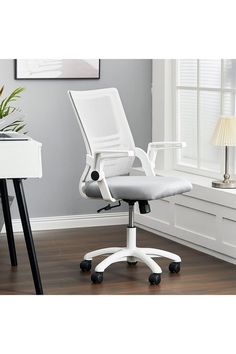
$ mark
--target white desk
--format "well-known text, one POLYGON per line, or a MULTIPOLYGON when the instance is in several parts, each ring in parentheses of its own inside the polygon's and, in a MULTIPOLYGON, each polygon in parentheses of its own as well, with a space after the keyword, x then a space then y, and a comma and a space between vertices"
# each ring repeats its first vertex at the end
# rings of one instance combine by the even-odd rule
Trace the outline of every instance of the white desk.
POLYGON ((12 179, 15 191, 19 211, 23 229, 29 259, 35 287, 36 294, 43 294, 43 290, 41 280, 34 244, 32 234, 22 180, 26 178, 38 178, 42 177, 41 148, 42 144, 29 138, 27 141, 0 141, 0 191, 7 236, 10 257, 12 266, 17 266, 17 258, 14 239, 10 209, 7 187, 7 179, 12 179))

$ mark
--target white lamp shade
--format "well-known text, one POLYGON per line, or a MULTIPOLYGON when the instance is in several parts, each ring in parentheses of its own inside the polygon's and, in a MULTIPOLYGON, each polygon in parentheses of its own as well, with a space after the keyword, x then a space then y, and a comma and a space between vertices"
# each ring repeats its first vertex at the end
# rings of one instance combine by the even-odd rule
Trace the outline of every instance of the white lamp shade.
POLYGON ((221 116, 218 121, 212 138, 212 144, 219 146, 236 146, 236 117, 234 116, 221 116))

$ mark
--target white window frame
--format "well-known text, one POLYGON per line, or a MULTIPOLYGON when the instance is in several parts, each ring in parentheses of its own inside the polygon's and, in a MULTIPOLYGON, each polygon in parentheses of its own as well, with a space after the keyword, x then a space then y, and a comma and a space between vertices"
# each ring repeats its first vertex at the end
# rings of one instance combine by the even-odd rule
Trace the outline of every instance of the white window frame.
MULTIPOLYGON (((176 94, 177 90, 176 81, 176 60, 172 59, 157 59, 153 61, 153 75, 152 90, 153 100, 152 106, 153 114, 152 141, 173 140, 180 140, 179 135, 179 128, 176 116, 176 94)), ((218 173, 214 171, 197 167, 197 168, 181 164, 178 163, 177 152, 166 152, 157 159, 157 170, 175 170, 207 177, 216 178, 222 178, 224 163, 224 150, 222 146, 221 167, 221 171, 218 173)), ((223 103, 223 93, 228 92, 236 95, 236 89, 223 89, 223 77, 222 73, 223 69, 223 61, 222 59, 221 68, 221 87, 216 89, 212 88, 199 88, 199 84, 197 87, 191 87, 191 90, 197 90, 198 100, 200 91, 211 91, 220 92, 221 96, 221 113, 222 115, 223 103)), ((190 87, 184 86, 177 86, 182 89, 190 89, 190 87)), ((199 128, 197 134, 198 148, 199 149, 199 128)), ((235 170, 235 162, 232 168, 231 176, 235 170)), ((198 128, 199 126, 199 112, 198 114, 198 128)), ((199 82, 199 69, 198 71, 198 84, 199 82)), ((199 150, 198 151, 198 160, 199 158, 199 150)), ((235 106, 235 102, 233 99, 233 103, 235 106)), ((233 161, 236 161, 233 156, 233 161)), ((234 150, 233 153, 235 155, 234 150)))

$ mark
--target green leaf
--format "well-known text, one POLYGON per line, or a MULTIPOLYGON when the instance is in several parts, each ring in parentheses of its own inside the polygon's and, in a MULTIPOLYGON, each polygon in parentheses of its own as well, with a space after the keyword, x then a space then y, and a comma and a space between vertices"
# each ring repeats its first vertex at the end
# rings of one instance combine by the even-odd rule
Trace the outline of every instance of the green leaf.
POLYGON ((17 101, 15 100, 18 98, 20 98, 19 94, 24 91, 24 88, 20 87, 18 88, 16 88, 8 97, 3 100, 0 106, 0 109, 3 113, 4 115, 5 108, 6 110, 8 104, 11 102, 17 101))
POLYGON ((13 131, 18 132, 23 129, 26 125, 26 124, 21 122, 21 124, 15 124, 15 122, 3 128, 1 131, 13 131))
POLYGON ((15 130, 17 132, 21 130, 25 127, 25 124, 22 125, 17 127, 15 130))
MULTIPOLYGON (((26 89, 22 87, 19 87, 14 90, 11 93, 8 97, 4 98, 0 104, 0 119, 2 119, 7 116, 16 111, 21 111, 20 109, 15 107, 11 105, 11 103, 16 101, 19 97, 20 99, 20 94, 26 89)), ((17 120, 2 129, 1 131, 6 131, 13 130, 17 132, 23 129, 26 125, 22 120, 17 120)), ((0 89, 0 97, 2 94, 4 89, 3 85, 0 89)))

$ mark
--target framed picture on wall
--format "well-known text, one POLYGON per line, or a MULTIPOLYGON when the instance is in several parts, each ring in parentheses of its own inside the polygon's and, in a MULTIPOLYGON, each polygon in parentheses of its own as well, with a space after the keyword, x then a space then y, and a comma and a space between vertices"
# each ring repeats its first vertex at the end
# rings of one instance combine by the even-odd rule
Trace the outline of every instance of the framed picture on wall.
POLYGON ((100 59, 14 59, 15 67, 15 79, 100 79, 100 59))

